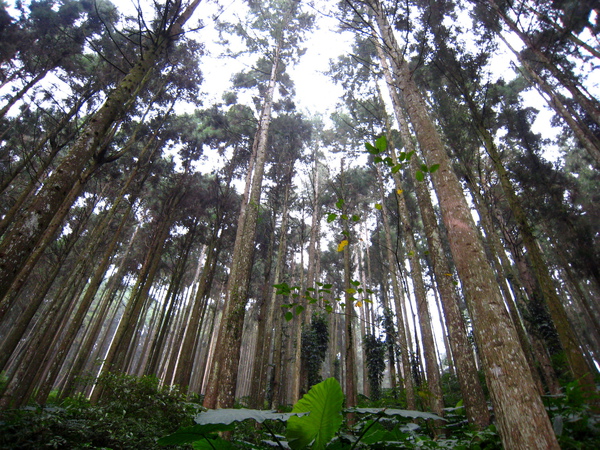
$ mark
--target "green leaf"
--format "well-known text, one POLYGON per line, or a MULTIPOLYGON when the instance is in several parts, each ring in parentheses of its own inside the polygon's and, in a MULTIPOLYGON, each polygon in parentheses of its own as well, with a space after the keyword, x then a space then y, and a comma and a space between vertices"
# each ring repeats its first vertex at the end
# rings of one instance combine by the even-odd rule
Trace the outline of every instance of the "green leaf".
POLYGON ((349 282, 353 285, 358 287, 361 284, 360 281, 354 280, 352 280, 349 282))
POLYGON ((421 171, 425 173, 429 172, 428 171, 428 169, 427 165, 423 164, 421 164, 420 167, 421 171))
POLYGON ((341 215, 342 220, 348 220, 348 216, 344 214, 341 215))
POLYGON ((393 167, 394 165, 394 163, 391 157, 386 157, 384 160, 385 164, 390 167, 393 167))
POLYGON ((345 202, 344 199, 340 198, 336 203, 337 204, 335 204, 338 209, 341 209, 343 206, 345 202))
POLYGON ((409 418, 418 418, 436 420, 447 420, 442 417, 432 413, 418 411, 412 410, 396 409, 388 408, 349 408, 344 410, 346 412, 353 412, 361 414, 387 415, 390 416, 399 416, 409 418))
POLYGON ((365 142, 365 147, 368 153, 373 154, 371 155, 376 155, 380 153, 380 151, 371 144, 367 142, 365 142))
POLYGON ((287 311, 284 316, 286 321, 288 322, 292 320, 293 318, 293 313, 289 311, 287 311))
POLYGON ((221 438, 217 437, 216 439, 204 439, 193 443, 192 446, 194 450, 216 450, 214 449, 223 450, 227 450, 236 448, 232 443, 221 438))
POLYGON ((391 172, 394 174, 398 172, 402 167, 402 164, 397 164, 392 167, 391 172))
POLYGON ((331 223, 332 222, 337 218, 337 214, 333 213, 329 213, 327 217, 327 223, 331 223))
POLYGON ((233 429, 232 425, 220 423, 213 423, 215 424, 197 425, 181 428, 172 434, 161 438, 157 441, 157 444, 162 446, 171 445, 180 445, 193 442, 207 438, 212 435, 214 438, 214 433, 221 431, 225 431, 233 429))
POLYGON ((440 166, 439 164, 435 164, 429 167, 429 172, 432 173, 436 172, 439 168, 440 166))
POLYGON ((407 161, 410 160, 413 155, 414 155, 415 151, 414 150, 406 154, 406 159, 407 161))
POLYGON ((352 215, 351 219, 356 222, 359 221, 360 221, 360 216, 355 214, 356 215, 352 215))
POLYGON ((375 157, 374 159, 374 163, 379 163, 383 162, 383 158, 381 157, 375 157))
POLYGON ((406 152, 401 152, 399 155, 398 159, 400 162, 404 162, 402 161, 406 160, 407 156, 406 152))
POLYGON ((379 152, 383 152, 387 150, 387 140, 385 136, 383 134, 382 136, 378 138, 375 142, 375 147, 381 151, 379 152))
POLYGON ((296 315, 297 315, 301 314, 304 310, 305 309, 304 306, 300 305, 298 305, 295 310, 296 315))
POLYGON ((303 411, 287 413, 281 413, 274 411, 250 409, 210 409, 197 415, 194 419, 196 423, 201 425, 216 424, 221 424, 228 425, 234 422, 239 422, 250 419, 254 420, 259 423, 262 423, 266 420, 271 420, 288 421, 291 417, 302 416, 308 414, 303 411))
POLYGON ((418 170, 417 171, 415 175, 415 179, 416 177, 417 181, 423 181, 424 179, 424 175, 422 171, 418 170))
POLYGON ((312 443, 311 448, 319 450, 324 448, 333 437, 339 428, 342 422, 341 410, 344 396, 338 381, 334 378, 329 378, 315 385, 293 406, 292 413, 299 413, 310 412, 309 416, 299 417, 293 417, 288 420, 286 436, 290 446, 293 450, 307 447, 312 443))
POLYGON ((327 289, 331 289, 333 286, 333 284, 326 284, 322 286, 324 287, 322 288, 327 289))

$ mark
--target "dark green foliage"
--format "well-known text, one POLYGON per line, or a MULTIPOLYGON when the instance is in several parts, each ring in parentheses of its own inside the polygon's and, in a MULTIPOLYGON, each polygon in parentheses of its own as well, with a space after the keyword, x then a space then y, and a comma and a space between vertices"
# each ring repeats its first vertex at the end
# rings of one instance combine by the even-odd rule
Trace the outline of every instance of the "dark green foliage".
POLYGON ((583 449, 600 448, 600 437, 599 416, 591 413, 587 399, 583 395, 579 382, 574 381, 563 386, 564 394, 556 396, 544 396, 543 398, 559 442, 562 449, 583 449))
POLYGON ((363 341, 364 346, 366 363, 368 371, 368 375, 371 397, 374 401, 379 400, 381 396, 381 388, 385 366, 385 356, 387 345, 384 341, 371 334, 366 334, 363 341))
POLYGON ((102 398, 95 406, 82 398, 68 399, 60 403, 44 406, 34 406, 16 410, 9 410, 0 412, 0 449, 33 449, 48 448, 75 449, 79 448, 146 449, 158 448, 156 442, 158 438, 176 430, 181 425, 192 424, 191 415, 196 409, 192 404, 184 402, 184 398, 176 388, 160 387, 157 379, 153 377, 145 377, 139 378, 125 375, 107 374, 97 381, 105 390, 102 398))
POLYGON ((304 329, 302 335, 302 359, 307 375, 309 388, 321 381, 320 370, 326 355, 329 339, 329 333, 327 320, 324 315, 315 313, 312 318, 310 326, 304 329))

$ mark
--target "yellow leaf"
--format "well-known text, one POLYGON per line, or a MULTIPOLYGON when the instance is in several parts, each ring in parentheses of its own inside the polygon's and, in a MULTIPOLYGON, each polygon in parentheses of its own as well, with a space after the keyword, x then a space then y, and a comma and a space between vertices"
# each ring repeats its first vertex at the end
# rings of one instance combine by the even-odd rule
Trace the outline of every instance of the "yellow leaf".
POLYGON ((337 251, 339 252, 343 251, 343 249, 348 245, 348 241, 346 238, 339 243, 337 251))
POLYGON ((361 306, 362 308, 363 303, 362 301, 357 301, 356 306, 360 308, 361 306))
POLYGON ((399 195, 401 195, 403 192, 403 190, 401 189, 397 189, 396 193, 399 195))
POLYGON ((377 210, 381 210, 382 209, 382 205, 378 203, 376 205, 375 203, 375 207, 377 210))
POLYGON ((353 288, 349 288, 344 291, 350 295, 352 295, 356 293, 357 291, 353 288))
POLYGON ((452 275, 453 274, 447 273, 444 275, 451 277, 452 275))

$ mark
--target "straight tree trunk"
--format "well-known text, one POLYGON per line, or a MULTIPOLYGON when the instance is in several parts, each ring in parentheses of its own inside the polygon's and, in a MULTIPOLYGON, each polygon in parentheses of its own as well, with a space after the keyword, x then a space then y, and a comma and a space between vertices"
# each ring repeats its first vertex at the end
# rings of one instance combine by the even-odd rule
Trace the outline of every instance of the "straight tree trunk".
POLYGON ((274 92, 276 85, 282 43, 280 42, 275 50, 273 65, 257 132, 254 142, 256 158, 248 197, 243 202, 246 208, 240 215, 228 283, 222 321, 220 325, 217 340, 218 353, 212 365, 203 405, 208 408, 225 407, 233 407, 234 401, 243 325, 252 265, 255 235, 266 155, 267 140, 270 123, 274 92))
MULTIPOLYGON (((152 45, 117 86, 108 96, 102 107, 95 113, 86 127, 37 194, 32 204, 15 218, 15 225, 9 230, 0 244, 0 298, 4 299, 49 225, 65 202, 74 185, 81 183, 81 175, 88 167, 101 159, 101 155, 97 154, 103 145, 114 124, 125 116, 132 107, 138 94, 142 91, 159 59, 169 44, 178 38, 182 32, 182 28, 199 4, 200 0, 194 0, 188 7, 170 22, 165 18, 165 28, 157 31, 152 45)), ((175 10, 181 9, 181 0, 175 0, 172 5, 175 10)), ((0 309, 5 311, 10 305, 1 300, 0 309)), ((70 207, 77 197, 69 198, 70 204, 64 206, 70 207)))
POLYGON ((559 449, 558 442, 534 383, 516 333, 496 284, 493 272, 487 260, 460 183, 456 177, 440 136, 429 115, 424 101, 414 81, 379 0, 372 0, 371 5, 386 49, 390 54, 400 89, 420 147, 430 165, 435 163, 439 164, 439 170, 432 175, 455 263, 462 282, 473 323, 475 337, 483 361, 490 393, 495 410, 499 430, 504 446, 511 449, 559 449))
MULTIPOLYGON (((406 392, 407 405, 408 409, 412 410, 416 409, 415 387, 411 367, 409 356, 412 346, 408 343, 406 326, 405 325, 405 315, 400 305, 403 300, 401 293, 396 267, 395 257, 392 251, 393 245, 392 246, 391 230, 388 213, 385 207, 381 208, 386 244, 387 262, 391 276, 393 295, 396 302, 396 309, 398 333, 398 344, 400 348, 400 360, 404 377, 404 385, 406 392)), ((377 167, 378 176, 380 187, 382 205, 385 205, 383 194, 383 184, 379 167, 377 167)))
MULTIPOLYGON (((448 338, 452 354, 455 359, 457 370, 457 376, 460 386, 466 414, 469 422, 482 429, 489 425, 490 417, 482 387, 478 375, 472 347, 468 341, 465 325, 459 307, 459 299, 452 283, 450 266, 443 249, 436 217, 426 183, 415 181, 417 199, 426 236, 435 279, 440 292, 443 313, 449 334, 448 338)), ((407 153, 411 153, 415 150, 405 115, 401 106, 401 101, 394 87, 394 83, 387 59, 380 45, 377 45, 377 49, 397 120, 404 145, 407 153)), ((413 156, 410 170, 416 171, 418 167, 418 158, 413 156)), ((394 165, 399 163, 392 144, 391 148, 394 165)))

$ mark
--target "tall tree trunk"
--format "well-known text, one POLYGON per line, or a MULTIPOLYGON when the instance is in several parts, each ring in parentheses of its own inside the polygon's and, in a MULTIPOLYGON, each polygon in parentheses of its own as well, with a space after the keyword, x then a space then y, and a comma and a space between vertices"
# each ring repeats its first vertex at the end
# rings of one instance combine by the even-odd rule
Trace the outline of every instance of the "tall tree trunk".
MULTIPOLYGON (((471 345, 468 341, 465 325, 459 307, 459 301, 457 293, 452 283, 450 266, 443 249, 436 217, 426 183, 417 181, 415 184, 418 203, 427 239, 429 252, 432 263, 435 280, 439 290, 446 324, 448 328, 450 347, 457 366, 457 375, 468 420, 480 428, 484 428, 489 424, 490 418, 482 387, 478 377, 475 359, 471 345)), ((399 125, 401 135, 407 154, 415 150, 405 115, 397 92, 394 87, 394 83, 387 59, 380 45, 376 45, 397 120, 399 125)), ((411 170, 416 170, 418 166, 418 157, 412 157, 411 170)), ((392 144, 391 148, 393 164, 398 164, 398 159, 392 144)), ((402 186, 397 185, 397 190, 402 186)))
MULTIPOLYGON (((95 113, 86 127, 37 194, 31 205, 15 218, 15 225, 9 230, 0 244, 0 298, 4 298, 42 236, 72 191, 73 186, 81 182, 81 175, 89 165, 101 160, 102 155, 97 153, 102 147, 114 124, 125 116, 132 108, 138 95, 142 91, 159 59, 168 46, 181 35, 183 26, 199 4, 200 0, 194 0, 188 7, 171 21, 166 18, 163 23, 165 28, 158 30, 153 39, 153 45, 144 52, 144 57, 139 59, 117 86, 108 96, 102 107, 95 113)), ((177 12, 181 7, 181 0, 174 0, 173 8, 177 12)), ((70 207, 77 197, 69 198, 71 204, 65 205, 70 207)), ((2 309, 7 307, 2 299, 2 309)))
MULTIPOLYGON (((387 210, 384 206, 381 210, 386 244, 387 261, 392 282, 392 290, 394 298, 396 302, 396 310, 398 333, 398 343, 400 350, 400 360, 404 377, 404 386, 406 391, 407 407, 412 410, 416 409, 415 388, 409 356, 412 346, 408 344, 407 331, 405 325, 405 315, 400 305, 403 301, 396 268, 396 263, 392 248, 391 229, 387 210)), ((385 205, 384 196, 383 183, 379 167, 377 167, 377 171, 380 187, 382 205, 385 205)))
POLYGON ((498 426, 504 446, 511 449, 558 449, 559 445, 534 383, 513 325, 507 312, 501 294, 496 286, 493 272, 487 260, 460 183, 455 174, 439 134, 429 115, 424 101, 414 81, 379 0, 373 0, 371 3, 385 47, 390 54, 400 89, 419 144, 429 164, 438 163, 440 168, 432 175, 455 263, 462 282, 473 323, 475 337, 484 365, 486 377, 496 414, 498 426))
POLYGON ((219 354, 212 365, 206 393, 203 405, 208 408, 225 407, 232 407, 234 402, 239 356, 249 281, 251 274, 256 226, 258 215, 265 161, 268 133, 270 124, 274 90, 275 90, 282 43, 280 42, 275 50, 272 69, 258 128, 254 142, 256 158, 249 196, 243 202, 246 206, 245 213, 240 213, 236 238, 227 289, 224 311, 217 338, 217 347, 219 354))
MULTIPOLYGON (((268 288, 267 293, 269 299, 265 307, 265 322, 259 329, 259 334, 257 340, 255 363, 253 370, 251 394, 253 397, 253 407, 258 408, 262 408, 265 401, 268 381, 269 365, 270 356, 274 355, 275 349, 271 353, 271 345, 274 333, 279 333, 280 329, 274 328, 274 318, 276 313, 277 299, 276 289, 268 288)), ((282 270, 284 253, 286 253, 288 222, 289 216, 289 195, 291 187, 291 183, 286 186, 284 200, 280 230, 280 236, 275 265, 275 272, 273 278, 274 284, 279 284, 282 270)))

